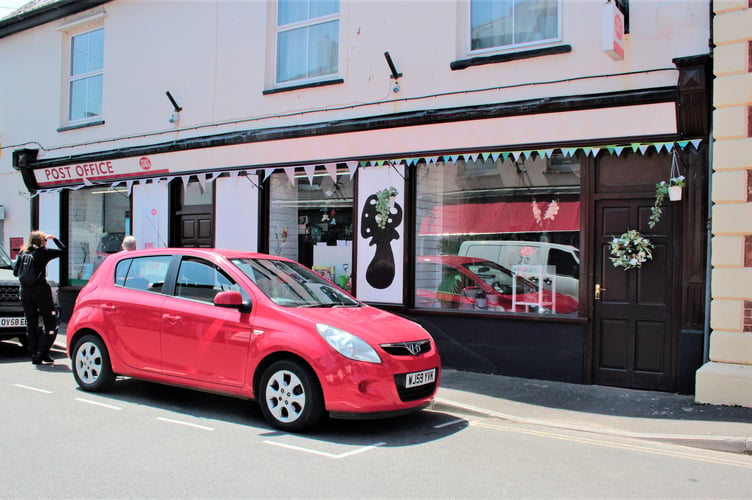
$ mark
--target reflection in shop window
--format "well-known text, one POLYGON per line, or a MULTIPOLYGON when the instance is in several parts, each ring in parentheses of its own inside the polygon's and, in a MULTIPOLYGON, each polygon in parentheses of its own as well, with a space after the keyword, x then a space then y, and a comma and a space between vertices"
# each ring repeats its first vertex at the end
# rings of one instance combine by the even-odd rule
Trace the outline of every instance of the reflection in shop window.
POLYGON ((71 284, 84 284, 108 255, 120 251, 123 238, 130 233, 130 199, 126 188, 115 188, 107 186, 97 186, 69 192, 68 276, 71 284))
POLYGON ((269 254, 294 259, 348 289, 351 285, 350 280, 352 268, 352 238, 353 191, 350 174, 346 167, 337 171, 334 177, 322 167, 315 170, 310 178, 301 168, 296 172, 293 180, 285 173, 274 173, 270 179, 269 254))
POLYGON ((578 308, 580 265, 579 245, 580 235, 580 165, 577 159, 555 154, 550 158, 492 157, 441 162, 432 166, 417 165, 415 305, 419 308, 431 308, 542 314, 577 314, 578 308))

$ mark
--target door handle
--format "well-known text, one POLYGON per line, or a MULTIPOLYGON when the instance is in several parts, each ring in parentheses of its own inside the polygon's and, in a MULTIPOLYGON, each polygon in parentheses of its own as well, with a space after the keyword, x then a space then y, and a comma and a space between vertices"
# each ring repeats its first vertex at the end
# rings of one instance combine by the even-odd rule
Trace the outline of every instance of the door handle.
POLYGON ((167 322, 172 325, 174 325, 181 321, 181 317, 176 315, 164 314, 162 315, 163 319, 167 322))
POLYGON ((606 288, 601 286, 600 284, 596 284, 595 287, 595 300, 600 302, 602 293, 606 291, 606 288))
POLYGON ((100 307, 103 311, 108 312, 114 312, 116 309, 117 308, 113 305, 109 304, 104 304, 100 305, 100 307))

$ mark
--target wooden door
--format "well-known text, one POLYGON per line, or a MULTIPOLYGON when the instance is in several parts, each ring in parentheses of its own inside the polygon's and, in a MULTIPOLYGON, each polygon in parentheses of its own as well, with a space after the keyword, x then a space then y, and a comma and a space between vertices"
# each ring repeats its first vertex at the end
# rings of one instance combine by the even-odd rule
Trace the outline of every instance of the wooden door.
POLYGON ((671 390, 673 368, 674 306, 672 302, 674 277, 680 268, 680 264, 673 254, 671 229, 673 225, 671 219, 672 211, 664 209, 661 221, 652 229, 647 225, 653 200, 641 199, 602 200, 596 202, 595 226, 597 242, 595 253, 595 284, 601 286, 600 300, 594 300, 593 349, 593 382, 597 384, 654 390, 671 390), (625 270, 614 266, 610 260, 610 240, 630 229, 637 229, 654 244, 653 259, 638 269, 625 270))
POLYGON ((214 246, 213 233, 213 213, 210 211, 191 210, 189 211, 182 211, 177 214, 177 221, 179 230, 177 246, 182 247, 193 247, 210 248, 214 246))

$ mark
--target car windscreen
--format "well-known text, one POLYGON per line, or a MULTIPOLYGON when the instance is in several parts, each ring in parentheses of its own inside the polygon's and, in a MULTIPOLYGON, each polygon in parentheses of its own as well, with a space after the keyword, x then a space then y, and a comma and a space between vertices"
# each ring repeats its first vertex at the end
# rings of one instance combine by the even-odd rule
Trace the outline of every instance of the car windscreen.
POLYGON ((12 268, 12 263, 6 252, 0 246, 0 268, 4 268, 8 269, 12 268))
POLYGON ((331 307, 342 306, 357 307, 361 304, 334 285, 328 282, 312 271, 294 262, 270 259, 258 259, 238 258, 230 261, 251 279, 262 292, 278 305, 293 307, 331 307))

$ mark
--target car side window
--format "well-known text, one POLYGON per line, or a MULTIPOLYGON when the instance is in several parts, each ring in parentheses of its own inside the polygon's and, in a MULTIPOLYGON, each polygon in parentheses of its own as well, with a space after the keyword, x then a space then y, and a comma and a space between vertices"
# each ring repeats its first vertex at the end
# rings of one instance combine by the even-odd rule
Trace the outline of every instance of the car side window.
POLYGON ((218 292, 231 290, 240 290, 239 285, 219 267, 205 260, 187 257, 181 261, 176 284, 175 296, 211 303, 218 292))
POLYGON ((151 256, 131 259, 124 259, 117 264, 115 271, 115 284, 125 288, 155 292, 161 292, 171 260, 171 256, 151 256))
POLYGON ((564 276, 579 278, 579 267, 572 254, 558 249, 552 248, 549 253, 548 265, 555 266, 557 274, 564 276))

